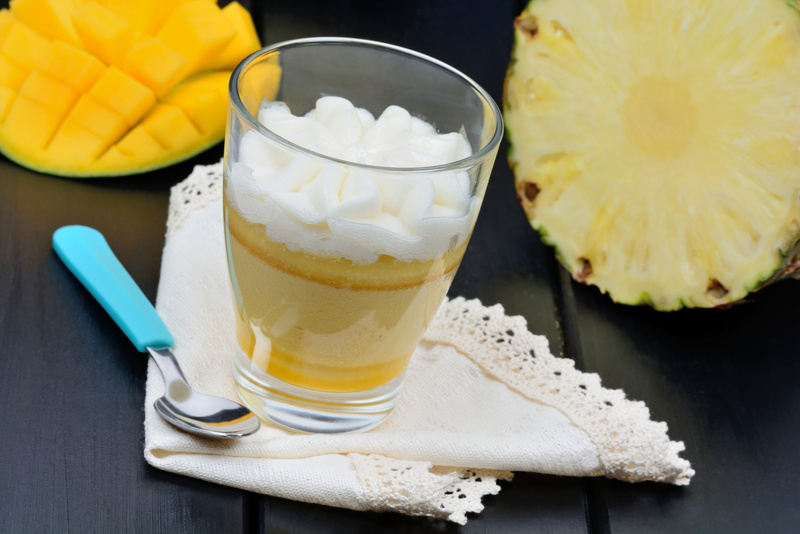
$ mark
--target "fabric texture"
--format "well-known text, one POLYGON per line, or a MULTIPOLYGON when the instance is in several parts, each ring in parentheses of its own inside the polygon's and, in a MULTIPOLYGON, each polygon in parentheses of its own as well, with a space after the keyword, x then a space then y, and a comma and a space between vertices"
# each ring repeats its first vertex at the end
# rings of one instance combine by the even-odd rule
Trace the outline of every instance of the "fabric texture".
MULTIPOLYGON (((292 434, 265 423, 256 434, 239 440, 224 441, 199 438, 176 429, 159 418, 152 404, 164 393, 164 383, 156 365, 150 361, 145 404, 145 459, 157 468, 268 495, 358 510, 389 511, 442 518, 464 525, 468 513, 482 511, 482 496, 499 493, 498 480, 511 480, 514 470, 573 476, 604 476, 629 481, 656 481, 687 486, 694 473, 688 461, 679 456, 684 444, 669 440, 665 423, 653 422, 644 403, 627 400, 623 391, 603 389, 599 376, 578 371, 571 360, 551 355, 546 337, 531 334, 523 318, 506 316, 501 305, 486 307, 480 301, 458 298, 445 301, 409 364, 402 395, 392 415, 376 429, 360 434, 328 435, 292 434)), ((222 166, 198 166, 188 178, 173 188, 156 307, 176 340, 174 352, 190 384, 199 391, 238 400, 233 383, 234 313, 228 278, 222 215, 222 166)))

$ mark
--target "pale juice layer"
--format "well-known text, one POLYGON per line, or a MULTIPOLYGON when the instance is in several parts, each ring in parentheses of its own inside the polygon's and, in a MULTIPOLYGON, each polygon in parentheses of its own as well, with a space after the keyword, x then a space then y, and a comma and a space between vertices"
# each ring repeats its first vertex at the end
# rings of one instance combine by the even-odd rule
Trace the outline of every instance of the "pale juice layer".
POLYGON ((377 262, 365 265, 338 258, 325 258, 291 250, 267 237, 263 225, 248 223, 235 210, 225 198, 226 237, 235 299, 238 345, 255 366, 282 381, 301 387, 320 391, 347 392, 367 390, 383 385, 400 375, 446 294, 467 243, 431 261, 402 262, 389 256, 381 256, 377 262))

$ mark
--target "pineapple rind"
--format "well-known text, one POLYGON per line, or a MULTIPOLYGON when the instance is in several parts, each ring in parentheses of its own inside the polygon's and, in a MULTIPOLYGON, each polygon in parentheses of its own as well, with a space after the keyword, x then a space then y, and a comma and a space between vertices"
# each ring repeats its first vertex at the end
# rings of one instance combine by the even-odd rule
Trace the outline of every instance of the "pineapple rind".
MULTIPOLYGON (((649 304, 658 309, 723 306, 738 300, 775 278, 800 233, 800 155, 800 20, 795 2, 762 3, 744 0, 733 3, 674 2, 681 7, 643 2, 644 9, 661 10, 649 23, 625 27, 620 21, 632 15, 624 10, 636 8, 636 1, 587 1, 580 4, 554 1, 530 3, 521 16, 536 15, 539 29, 533 35, 521 25, 516 27, 514 53, 508 72, 504 97, 510 159, 525 212, 564 266, 578 279, 583 257, 591 262, 590 274, 580 280, 596 285, 618 303, 649 304), (699 128, 688 143, 680 137, 661 134, 665 143, 634 142, 624 138, 625 115, 617 112, 628 104, 637 82, 661 89, 673 109, 684 105, 691 120, 673 120, 676 131, 699 128), (697 43, 674 34, 677 12, 697 43), (534 200, 524 198, 524 184, 535 181, 538 194, 534 200), (648 48, 625 31, 664 45, 648 48), (709 290, 716 283, 727 293, 718 296, 709 290), (633 238, 643 226, 644 242, 633 238), (647 187, 640 186, 644 175, 649 179, 647 187), (617 160, 630 167, 617 169, 617 160), (681 159, 692 164, 680 167, 681 159)), ((668 125, 671 118, 642 105, 635 110, 660 118, 668 125)), ((634 128, 651 128, 650 123, 633 116, 634 128)))

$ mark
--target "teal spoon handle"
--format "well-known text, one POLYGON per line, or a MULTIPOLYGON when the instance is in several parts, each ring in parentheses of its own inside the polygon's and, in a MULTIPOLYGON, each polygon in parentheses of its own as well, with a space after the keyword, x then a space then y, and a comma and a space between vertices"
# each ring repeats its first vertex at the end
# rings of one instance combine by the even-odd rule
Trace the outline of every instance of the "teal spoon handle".
POLYGON ((60 228, 53 234, 53 249, 68 268, 89 291, 102 306, 140 352, 145 352, 147 347, 158 348, 172 347, 174 343, 172 336, 152 305, 114 254, 102 234, 95 229, 84 226, 73 225, 60 228))

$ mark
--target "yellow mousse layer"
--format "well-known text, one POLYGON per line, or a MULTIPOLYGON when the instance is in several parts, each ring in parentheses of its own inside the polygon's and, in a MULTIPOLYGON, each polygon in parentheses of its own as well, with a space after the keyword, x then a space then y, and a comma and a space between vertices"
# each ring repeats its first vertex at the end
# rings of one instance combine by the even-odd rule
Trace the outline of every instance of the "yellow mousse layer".
POLYGON ((226 198, 224 203, 229 260, 236 304, 237 335, 239 346, 256 367, 285 382, 313 390, 336 392, 348 392, 372 389, 388 382, 400 375, 446 294, 466 247, 466 242, 458 248, 433 260, 404 262, 389 256, 382 256, 373 264, 361 265, 342 258, 332 259, 288 250, 283 244, 272 241, 266 236, 264 226, 248 222, 235 211, 226 198))

